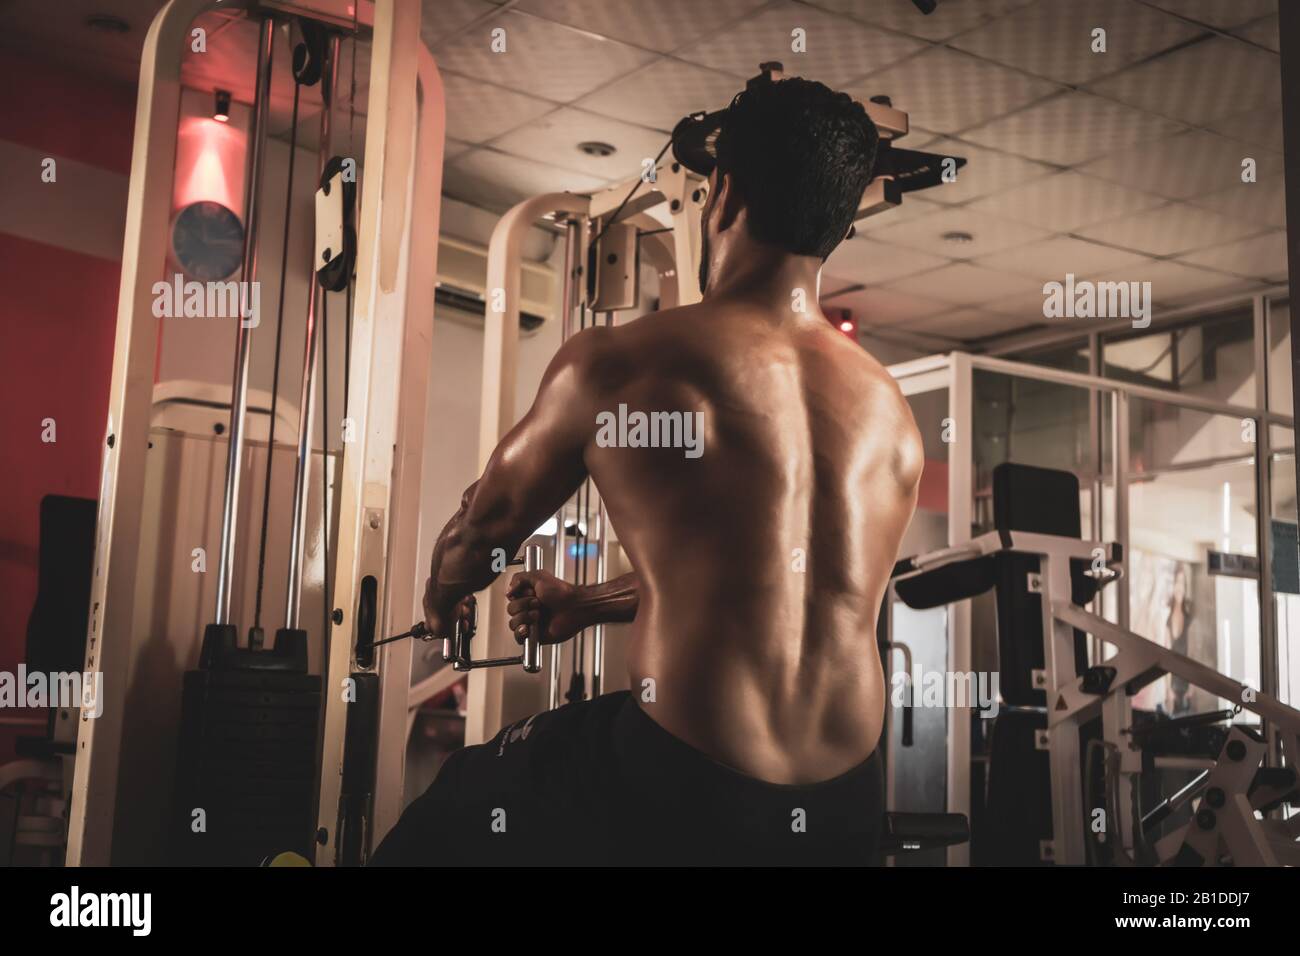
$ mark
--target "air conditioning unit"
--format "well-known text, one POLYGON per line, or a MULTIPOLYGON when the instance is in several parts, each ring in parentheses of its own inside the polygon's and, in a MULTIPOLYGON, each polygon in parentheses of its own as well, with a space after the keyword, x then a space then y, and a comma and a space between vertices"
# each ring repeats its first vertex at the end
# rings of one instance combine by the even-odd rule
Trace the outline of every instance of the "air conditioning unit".
MULTIPOLYGON (((486 304, 487 249, 481 246, 451 237, 439 237, 437 280, 435 295, 435 318, 478 328, 483 328, 486 304)), ((521 271, 520 334, 531 334, 554 316, 557 290, 555 273, 548 265, 524 261, 521 271)))

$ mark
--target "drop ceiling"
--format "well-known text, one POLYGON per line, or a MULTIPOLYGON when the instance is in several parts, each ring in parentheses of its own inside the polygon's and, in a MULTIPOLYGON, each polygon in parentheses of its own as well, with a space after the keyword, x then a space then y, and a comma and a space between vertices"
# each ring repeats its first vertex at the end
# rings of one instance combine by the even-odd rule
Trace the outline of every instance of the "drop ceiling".
POLYGON ((957 182, 906 198, 903 207, 860 223, 859 235, 831 255, 823 288, 826 304, 851 309, 865 329, 902 329, 940 345, 981 345, 1044 323, 1041 284, 1065 278, 1150 281, 1158 311, 1267 288, 1287 279, 1276 0, 940 0, 936 13, 924 17, 909 0, 711 0, 529 0, 500 4, 479 0, 424 0, 424 36, 446 78, 450 156, 443 186, 448 195, 498 211, 542 190, 591 190, 636 175, 643 158, 659 153, 675 121, 687 112, 722 107, 766 59, 862 98, 884 93, 910 115, 912 130, 903 145, 967 157, 957 182), (617 148, 609 157, 587 157, 577 144, 595 140, 617 148), (493 53, 489 41, 495 28, 505 29, 506 52, 493 53), (791 53, 791 31, 805 30, 807 53, 791 53), (1240 181, 1244 158, 1256 160, 1257 182, 1240 181), (1092 30, 1106 30, 1106 53, 1091 50, 1092 30), (971 236, 964 244, 942 238, 955 232, 971 236))

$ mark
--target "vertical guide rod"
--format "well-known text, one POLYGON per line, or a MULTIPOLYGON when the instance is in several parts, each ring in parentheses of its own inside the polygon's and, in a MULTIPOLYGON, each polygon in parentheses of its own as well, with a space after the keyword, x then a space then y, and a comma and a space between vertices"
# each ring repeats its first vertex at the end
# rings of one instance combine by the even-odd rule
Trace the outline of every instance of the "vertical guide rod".
MULTIPOLYGON (((298 432, 286 605, 286 628, 298 629, 300 614, 307 511, 307 489, 314 429, 316 389, 315 380, 319 335, 316 321, 317 307, 325 293, 318 280, 313 240, 305 339, 305 350, 298 432)), ((323 172, 330 153, 331 115, 341 38, 336 33, 331 40, 328 69, 324 82, 318 151, 317 183, 323 172)), ((322 469, 328 468, 328 437, 329 423, 325 421, 325 453, 322 459, 322 469)), ((322 550, 328 549, 328 528, 322 528, 322 550)), ((325 581, 325 603, 329 602, 329 582, 325 581)))
MULTIPOLYGON (((608 550, 607 515, 602 495, 597 501, 597 553, 596 584, 605 583, 608 575, 608 550)), ((606 626, 603 622, 595 626, 592 653, 592 674, 591 697, 595 698, 601 695, 603 679, 603 666, 606 626)), ((614 325, 614 311, 604 313, 604 323, 608 328, 614 325)))
POLYGON ((269 16, 261 24, 245 197, 245 230, 241 268, 241 306, 237 332, 226 472, 225 479, 217 586, 215 624, 229 624, 231 614, 234 547, 242 465, 252 327, 244 324, 251 302, 249 291, 256 279, 258 246, 258 225, 272 67, 274 24, 269 16))
MULTIPOLYGON (((580 223, 575 220, 568 220, 565 224, 565 253, 562 290, 561 323, 562 345, 569 337, 572 330, 572 318, 577 298, 577 262, 579 251, 580 223)), ((554 710, 559 706, 560 684, 561 643, 551 645, 548 679, 548 710, 554 710)), ((555 544, 554 575, 563 580, 565 576, 566 542, 565 518, 566 506, 562 504, 556 516, 557 524, 555 544)))

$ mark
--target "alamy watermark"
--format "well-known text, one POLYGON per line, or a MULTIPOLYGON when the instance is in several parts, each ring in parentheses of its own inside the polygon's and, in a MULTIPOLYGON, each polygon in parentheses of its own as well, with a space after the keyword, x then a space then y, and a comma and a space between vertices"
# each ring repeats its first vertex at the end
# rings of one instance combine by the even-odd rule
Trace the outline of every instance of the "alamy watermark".
POLYGON ((85 717, 96 718, 102 713, 103 672, 28 672, 26 665, 20 663, 16 672, 0 671, 0 708, 82 708, 85 717))
POLYGON ((239 318, 244 328, 256 328, 260 323, 260 281, 186 281, 180 273, 175 273, 171 282, 157 281, 151 288, 154 298, 152 313, 155 318, 239 318))
POLYGON ((981 717, 988 718, 996 717, 999 709, 999 674, 995 672, 961 672, 923 671, 917 681, 905 671, 897 671, 891 677, 892 690, 891 701, 894 707, 911 706, 925 708, 971 708, 979 711, 981 717))
POLYGON ((1067 273, 1064 283, 1053 281, 1045 283, 1042 290, 1044 296, 1043 315, 1047 318, 1130 318, 1134 328, 1146 328, 1151 323, 1151 281, 1106 281, 1076 280, 1072 273, 1067 273))
POLYGON ((704 413, 700 411, 690 412, 635 411, 629 412, 626 404, 620 402, 616 412, 604 411, 597 413, 596 420, 599 429, 596 435, 597 447, 642 448, 683 448, 687 459, 699 458, 703 453, 704 430, 704 413))

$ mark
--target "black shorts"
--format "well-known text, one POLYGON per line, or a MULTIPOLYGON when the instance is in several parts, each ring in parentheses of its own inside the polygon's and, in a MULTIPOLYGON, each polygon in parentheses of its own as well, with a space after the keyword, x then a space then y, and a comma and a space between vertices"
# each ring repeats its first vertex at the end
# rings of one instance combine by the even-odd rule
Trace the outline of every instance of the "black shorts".
POLYGON ((619 692, 545 712, 506 727, 490 743, 463 748, 450 757, 429 789, 409 806, 370 860, 373 865, 419 866, 452 865, 875 865, 884 813, 882 776, 878 754, 837 778, 807 786, 770 784, 722 765, 665 731, 644 712, 629 692, 619 692))

